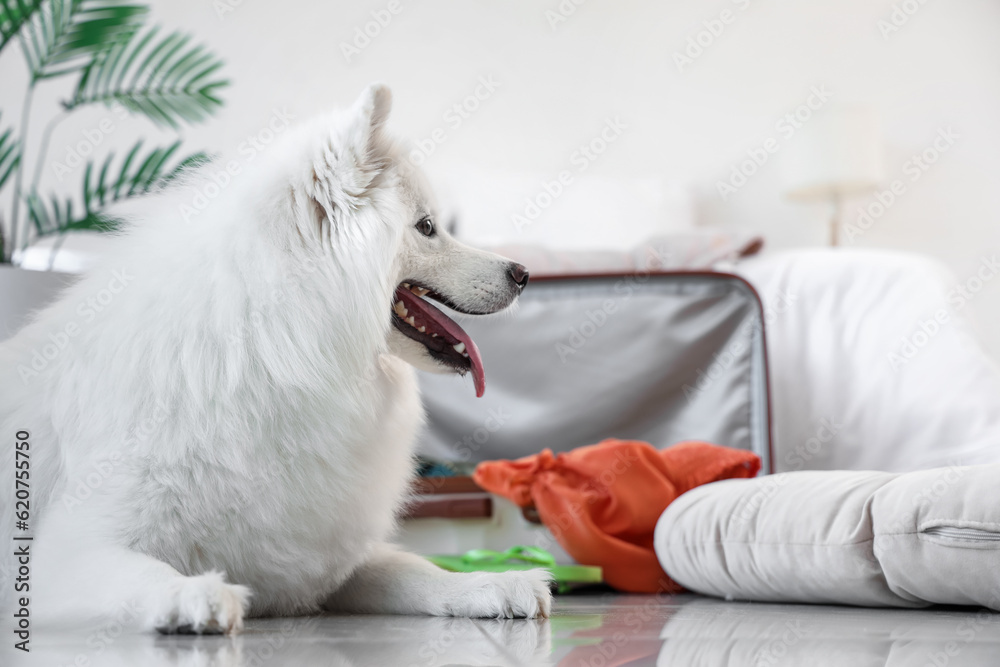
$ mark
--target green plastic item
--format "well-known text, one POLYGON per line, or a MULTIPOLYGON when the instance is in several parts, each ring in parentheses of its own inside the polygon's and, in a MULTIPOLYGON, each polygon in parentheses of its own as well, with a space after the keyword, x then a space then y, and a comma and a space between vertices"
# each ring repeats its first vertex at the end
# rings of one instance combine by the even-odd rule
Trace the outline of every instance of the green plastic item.
POLYGON ((499 552, 486 549, 473 549, 462 555, 431 555, 425 557, 431 562, 446 570, 457 572, 499 572, 542 568, 552 573, 558 592, 563 593, 571 589, 573 585, 601 583, 603 579, 601 567, 596 566, 574 565, 559 565, 551 553, 536 547, 520 545, 503 552, 499 552))

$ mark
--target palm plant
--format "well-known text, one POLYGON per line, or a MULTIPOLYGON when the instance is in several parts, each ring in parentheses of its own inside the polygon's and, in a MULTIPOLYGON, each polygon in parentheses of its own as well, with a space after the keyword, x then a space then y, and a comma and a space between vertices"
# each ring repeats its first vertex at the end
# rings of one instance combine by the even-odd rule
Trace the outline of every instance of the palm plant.
POLYGON ((119 106, 162 127, 178 131, 182 125, 198 123, 212 116, 222 103, 217 91, 229 83, 218 77, 222 62, 204 47, 191 44, 191 36, 177 32, 161 35, 158 27, 144 28, 149 6, 121 0, 0 0, 0 56, 9 43, 19 42, 30 75, 17 131, 5 126, 0 113, 0 193, 9 186, 13 189, 9 220, 0 215, 0 262, 8 262, 34 238, 77 230, 113 230, 120 222, 106 212, 112 204, 161 189, 185 170, 208 159, 202 151, 179 158, 180 141, 143 151, 142 140, 119 160, 110 152, 102 161, 88 160, 77 195, 51 193, 45 197, 37 190, 52 131, 72 112, 91 105, 119 106), (71 98, 61 101, 62 109, 47 121, 37 152, 31 156, 35 168, 29 181, 25 177, 25 146, 32 114, 32 102, 36 87, 46 80, 65 76, 77 77, 71 98))

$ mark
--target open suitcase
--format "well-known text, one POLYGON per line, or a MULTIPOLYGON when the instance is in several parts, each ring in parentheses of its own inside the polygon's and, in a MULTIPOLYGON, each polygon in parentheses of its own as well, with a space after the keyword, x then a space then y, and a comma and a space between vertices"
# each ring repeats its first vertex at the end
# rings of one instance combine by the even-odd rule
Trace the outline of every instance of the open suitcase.
POLYGON ((699 440, 752 451, 761 457, 765 473, 771 470, 768 385, 763 309, 755 290, 739 276, 715 272, 668 272, 656 273, 533 278, 514 313, 462 321, 482 351, 487 377, 486 396, 477 400, 467 379, 422 374, 421 385, 429 422, 421 438, 420 453, 447 460, 475 461, 526 456, 548 447, 557 453, 612 437, 648 441, 660 449, 683 440, 699 440))
MULTIPOLYGON (((513 313, 461 321, 480 348, 486 369, 487 390, 478 400, 468 378, 422 374, 420 380, 428 420, 419 443, 419 453, 436 459, 471 462, 531 455, 546 447, 559 452, 613 438, 644 440, 661 449, 684 440, 699 440, 752 451, 762 458, 762 474, 773 471, 764 312, 755 290, 739 276, 718 272, 663 272, 655 273, 545 277, 532 279, 513 313)), ((474 548, 505 550, 516 544, 530 544, 551 550, 559 562, 573 562, 545 529, 506 500, 489 496, 470 484, 443 484, 436 480, 420 489, 424 495, 413 505, 399 537, 403 545, 420 553, 461 553, 474 548)))

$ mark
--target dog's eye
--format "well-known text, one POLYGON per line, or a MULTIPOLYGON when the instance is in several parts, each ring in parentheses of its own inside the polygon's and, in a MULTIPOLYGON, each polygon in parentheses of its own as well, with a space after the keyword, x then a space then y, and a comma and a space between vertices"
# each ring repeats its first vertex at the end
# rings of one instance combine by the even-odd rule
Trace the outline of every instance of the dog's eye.
POLYGON ((436 232, 435 226, 431 218, 425 217, 416 224, 416 229, 423 235, 427 237, 433 237, 436 232))

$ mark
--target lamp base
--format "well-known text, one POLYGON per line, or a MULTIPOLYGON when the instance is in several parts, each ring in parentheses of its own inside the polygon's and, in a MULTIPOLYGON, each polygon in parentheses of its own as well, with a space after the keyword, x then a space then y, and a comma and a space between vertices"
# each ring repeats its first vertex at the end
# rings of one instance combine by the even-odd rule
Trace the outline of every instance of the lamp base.
POLYGON ((830 247, 837 247, 839 243, 839 230, 841 210, 841 195, 838 193, 834 193, 831 199, 830 236, 830 247))

